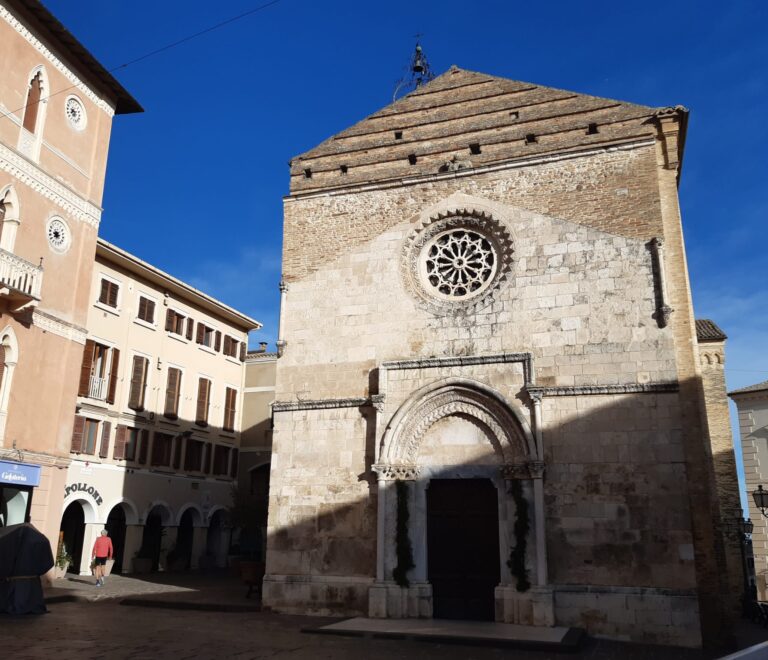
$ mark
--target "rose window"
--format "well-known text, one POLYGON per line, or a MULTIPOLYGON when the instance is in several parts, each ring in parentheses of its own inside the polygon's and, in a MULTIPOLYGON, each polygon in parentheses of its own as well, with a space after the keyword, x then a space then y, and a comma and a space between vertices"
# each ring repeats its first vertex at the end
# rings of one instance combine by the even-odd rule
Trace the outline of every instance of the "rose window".
POLYGON ((491 241, 480 233, 466 229, 452 229, 439 234, 426 245, 422 253, 423 275, 433 293, 455 300, 472 296, 482 292, 492 281, 496 272, 498 262, 495 249, 491 241))

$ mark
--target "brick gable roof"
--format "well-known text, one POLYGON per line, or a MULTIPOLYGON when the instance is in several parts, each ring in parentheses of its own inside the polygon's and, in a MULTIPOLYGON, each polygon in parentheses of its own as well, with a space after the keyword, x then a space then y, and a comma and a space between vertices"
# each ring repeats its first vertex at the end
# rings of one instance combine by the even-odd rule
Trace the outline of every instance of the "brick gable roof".
POLYGON ((492 165, 512 160, 603 146, 656 136, 656 129, 652 118, 658 109, 650 107, 546 87, 452 67, 445 73, 418 89, 291 160, 291 192, 300 192, 438 173, 453 159, 454 169, 492 165))

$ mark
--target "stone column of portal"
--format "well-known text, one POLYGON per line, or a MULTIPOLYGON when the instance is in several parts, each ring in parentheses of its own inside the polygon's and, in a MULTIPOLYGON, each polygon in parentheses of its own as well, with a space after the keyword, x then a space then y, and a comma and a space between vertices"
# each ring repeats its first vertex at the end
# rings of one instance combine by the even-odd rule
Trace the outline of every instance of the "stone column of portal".
POLYGON ((543 483, 544 467, 543 462, 537 461, 529 464, 533 484, 534 496, 535 524, 536 546, 536 585, 540 587, 546 586, 548 581, 545 524, 544 495, 543 483))
POLYGON ((381 473, 378 477, 377 520, 377 561, 376 582, 383 583, 385 579, 385 546, 384 542, 386 525, 386 504, 387 482, 381 473))
POLYGON ((413 582, 418 583, 427 583, 427 507, 426 494, 427 482, 416 480, 414 483, 414 504, 411 518, 413 531, 414 559, 414 569, 412 570, 413 582))

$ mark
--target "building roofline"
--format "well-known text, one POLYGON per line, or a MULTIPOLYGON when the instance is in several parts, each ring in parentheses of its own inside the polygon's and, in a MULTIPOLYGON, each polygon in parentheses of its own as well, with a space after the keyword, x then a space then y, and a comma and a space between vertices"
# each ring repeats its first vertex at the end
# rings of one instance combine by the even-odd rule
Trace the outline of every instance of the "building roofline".
POLYGON ((33 22, 43 35, 60 49, 60 53, 78 65, 82 72, 87 74, 91 81, 96 83, 99 88, 111 95, 115 103, 115 114, 126 114, 143 112, 143 108, 136 100, 122 85, 54 15, 38 0, 3 0, 11 10, 25 20, 33 22))
POLYGON ((135 274, 161 283, 167 290, 236 325, 247 331, 262 328, 262 323, 240 312, 177 278, 146 262, 134 255, 101 238, 97 239, 96 255, 112 262, 135 274))
POLYGON ((755 394, 764 392, 768 392, 768 381, 763 381, 763 382, 748 386, 728 392, 728 396, 732 397, 735 395, 742 395, 755 394))

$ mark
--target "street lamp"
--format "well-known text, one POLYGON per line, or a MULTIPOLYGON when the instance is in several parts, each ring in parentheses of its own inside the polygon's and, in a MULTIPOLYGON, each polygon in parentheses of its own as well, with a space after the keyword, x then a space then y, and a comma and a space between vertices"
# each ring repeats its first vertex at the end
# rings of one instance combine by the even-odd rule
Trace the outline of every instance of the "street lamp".
POLYGON ((756 506, 764 517, 768 518, 768 514, 766 513, 766 509, 768 509, 768 491, 764 490, 762 485, 758 485, 757 490, 753 491, 752 495, 756 506))

